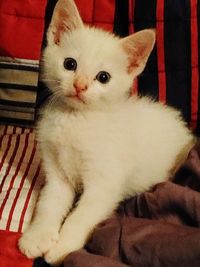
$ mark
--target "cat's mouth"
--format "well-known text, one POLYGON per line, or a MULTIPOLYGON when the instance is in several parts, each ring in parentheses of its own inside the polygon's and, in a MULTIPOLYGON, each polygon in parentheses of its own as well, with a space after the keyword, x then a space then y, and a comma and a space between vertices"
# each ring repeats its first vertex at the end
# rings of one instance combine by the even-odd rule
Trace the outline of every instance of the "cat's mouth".
POLYGON ((76 94, 67 95, 67 98, 73 99, 73 100, 81 102, 85 104, 86 104, 86 103, 83 97, 80 93, 76 93, 76 94))

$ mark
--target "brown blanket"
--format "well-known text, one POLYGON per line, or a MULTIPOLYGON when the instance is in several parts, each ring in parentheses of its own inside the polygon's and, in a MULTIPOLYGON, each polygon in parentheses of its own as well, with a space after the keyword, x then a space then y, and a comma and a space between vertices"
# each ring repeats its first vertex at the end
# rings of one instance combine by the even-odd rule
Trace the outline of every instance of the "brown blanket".
POLYGON ((200 266, 200 188, 200 143, 198 143, 191 151, 185 163, 174 178, 173 182, 168 182, 159 184, 150 192, 146 192, 121 204, 117 212, 111 218, 99 225, 85 249, 70 254, 65 260, 64 267, 123 267, 127 266, 138 267, 198 267, 200 266))

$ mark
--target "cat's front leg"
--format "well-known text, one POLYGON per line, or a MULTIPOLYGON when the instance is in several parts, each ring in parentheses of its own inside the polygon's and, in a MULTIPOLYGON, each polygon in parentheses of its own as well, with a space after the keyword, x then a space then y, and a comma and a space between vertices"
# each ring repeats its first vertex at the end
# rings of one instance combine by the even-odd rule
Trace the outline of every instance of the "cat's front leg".
POLYGON ((63 220, 67 213, 70 209, 72 205, 74 198, 74 191, 72 187, 54 164, 55 163, 51 162, 53 164, 48 165, 48 170, 46 174, 46 182, 40 194, 39 200, 36 206, 35 213, 31 223, 22 235, 19 241, 19 247, 22 252, 29 258, 33 258, 43 256, 50 248, 59 238, 59 231, 63 220))
POLYGON ((108 183, 108 185, 103 185, 100 183, 94 183, 86 187, 82 196, 77 206, 67 219, 61 229, 59 241, 53 246, 45 256, 46 261, 51 264, 56 265, 60 264, 68 254, 83 247, 97 224, 109 217, 118 204, 121 199, 120 188, 122 184, 116 184, 108 183))

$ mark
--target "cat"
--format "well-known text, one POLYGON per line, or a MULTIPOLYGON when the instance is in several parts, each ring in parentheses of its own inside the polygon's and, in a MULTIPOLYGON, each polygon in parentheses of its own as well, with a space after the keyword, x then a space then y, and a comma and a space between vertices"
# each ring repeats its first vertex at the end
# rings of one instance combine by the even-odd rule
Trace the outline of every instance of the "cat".
POLYGON ((133 81, 143 70, 155 43, 155 30, 151 29, 142 30, 127 37, 121 38, 97 28, 85 26, 82 21, 75 3, 71 0, 59 0, 56 5, 47 34, 48 44, 43 54, 44 78, 53 95, 52 100, 44 109, 42 117, 38 125, 37 136, 46 177, 46 181, 40 195, 32 221, 20 239, 19 248, 29 258, 44 256, 47 262, 55 265, 60 263, 70 253, 83 247, 94 229, 98 224, 109 217, 122 200, 150 189, 157 183, 165 181, 170 178, 177 167, 187 155, 189 149, 193 146, 195 139, 183 120, 179 112, 170 107, 153 101, 147 97, 139 97, 131 94, 133 81), (74 200, 77 193, 82 194, 73 209, 74 200))

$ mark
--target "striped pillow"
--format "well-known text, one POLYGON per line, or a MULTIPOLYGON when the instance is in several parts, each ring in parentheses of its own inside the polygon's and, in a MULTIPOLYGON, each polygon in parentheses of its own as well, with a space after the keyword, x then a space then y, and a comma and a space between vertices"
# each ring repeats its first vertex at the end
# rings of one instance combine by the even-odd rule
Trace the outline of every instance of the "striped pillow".
POLYGON ((45 9, 47 0, 34 0, 36 1, 23 0, 23 6, 20 0, 0 0, 0 23, 1 27, 0 42, 0 123, 2 123, 28 126, 33 124, 35 117, 39 63, 40 56, 42 39, 44 30, 44 25, 45 9))
POLYGON ((13 59, 6 57, 0 57, 0 121, 4 123, 16 124, 25 125, 30 125, 34 122, 35 116, 35 111, 37 91, 38 76, 39 66, 38 68, 39 60, 31 60, 13 59))

